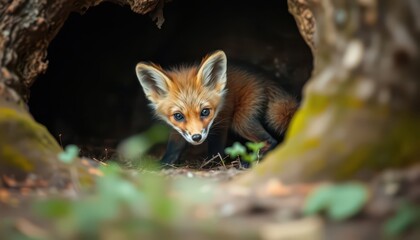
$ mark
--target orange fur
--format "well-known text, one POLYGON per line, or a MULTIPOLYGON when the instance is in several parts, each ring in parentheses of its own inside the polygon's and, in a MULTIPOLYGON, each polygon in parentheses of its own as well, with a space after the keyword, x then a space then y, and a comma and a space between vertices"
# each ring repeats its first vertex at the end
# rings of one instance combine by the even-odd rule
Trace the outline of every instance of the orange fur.
POLYGON ((213 128, 216 134, 226 135, 227 130, 230 129, 250 141, 259 142, 263 141, 267 143, 266 151, 273 148, 277 142, 266 130, 266 127, 280 135, 284 132, 297 107, 297 101, 273 82, 265 78, 236 67, 223 68, 226 63, 226 57, 223 52, 219 51, 205 57, 200 65, 186 66, 165 70, 156 65, 138 65, 137 69, 139 78, 143 88, 154 88, 153 81, 157 78, 163 78, 165 93, 145 91, 155 110, 156 115, 170 124, 182 134, 184 130, 190 135, 199 133, 213 123, 213 128), (205 108, 210 109, 210 115, 205 118, 200 117, 200 112, 205 108), (180 113, 185 117, 184 121, 177 121, 174 117, 174 113, 180 113), (215 77, 226 74, 227 81, 218 81, 215 77), (148 83, 152 82, 151 87, 148 83), (155 69, 158 73, 153 72, 155 69))

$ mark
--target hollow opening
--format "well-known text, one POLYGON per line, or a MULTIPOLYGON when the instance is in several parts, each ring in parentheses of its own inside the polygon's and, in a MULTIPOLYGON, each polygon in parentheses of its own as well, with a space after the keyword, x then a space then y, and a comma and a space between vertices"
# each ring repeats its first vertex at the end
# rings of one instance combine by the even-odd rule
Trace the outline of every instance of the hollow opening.
POLYGON ((165 23, 159 30, 148 16, 144 16, 134 13, 127 7, 123 7, 110 3, 104 3, 87 11, 85 15, 72 14, 50 46, 48 51, 49 67, 46 73, 38 78, 32 87, 29 108, 35 119, 46 126, 62 145, 75 144, 83 147, 87 155, 100 157, 107 153, 104 149, 113 149, 124 138, 149 128, 154 123, 153 116, 135 75, 134 68, 138 61, 152 61, 164 67, 189 62, 198 61, 209 52, 219 49, 225 50, 229 61, 235 60, 257 68, 272 76, 291 93, 299 98, 303 85, 309 77, 312 69, 312 54, 299 33, 294 20, 287 10, 287 1, 272 0, 262 1, 239 1, 209 0, 201 1, 189 0, 169 2, 164 8, 165 23))

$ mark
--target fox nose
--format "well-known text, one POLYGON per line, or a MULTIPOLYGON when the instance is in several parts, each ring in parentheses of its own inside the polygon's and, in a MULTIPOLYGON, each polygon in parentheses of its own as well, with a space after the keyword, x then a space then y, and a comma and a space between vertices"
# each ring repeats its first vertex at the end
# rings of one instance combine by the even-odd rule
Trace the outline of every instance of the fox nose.
POLYGON ((193 135, 192 136, 192 140, 196 142, 199 142, 202 138, 201 134, 195 134, 193 135))

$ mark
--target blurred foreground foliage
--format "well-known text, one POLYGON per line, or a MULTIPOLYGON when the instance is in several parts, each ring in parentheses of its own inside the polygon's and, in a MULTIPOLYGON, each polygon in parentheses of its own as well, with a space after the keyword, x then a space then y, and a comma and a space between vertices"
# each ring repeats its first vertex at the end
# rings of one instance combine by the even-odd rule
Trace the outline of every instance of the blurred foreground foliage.
POLYGON ((303 210, 305 214, 311 215, 323 211, 325 211, 328 217, 333 220, 343 220, 353 216, 361 211, 361 210, 368 200, 369 193, 365 185, 354 183, 346 183, 348 184, 328 185, 319 187, 308 196, 303 210))
MULTIPOLYGON (((121 160, 143 165, 141 171, 134 171, 121 168, 117 161, 113 161, 109 164, 99 166, 95 179, 95 185, 83 185, 78 182, 77 171, 76 167, 71 167, 72 176, 70 189, 59 191, 55 191, 45 199, 36 198, 24 200, 30 204, 24 204, 29 212, 25 212, 23 218, 14 216, 0 218, 0 239, 129 239, 133 238, 162 239, 173 237, 173 231, 180 231, 191 226, 188 224, 198 207, 206 204, 212 197, 212 184, 202 179, 196 179, 192 181, 182 177, 175 179, 167 179, 158 172, 156 163, 144 165, 145 154, 155 144, 166 141, 168 129, 160 125, 156 125, 147 131, 127 139, 119 147, 121 160), (33 216, 34 221, 28 220, 27 216, 33 216), (23 224, 23 228, 18 226, 23 224)), ((69 145, 58 156, 59 161, 71 164, 81 160, 77 157, 79 153, 78 147, 74 145, 69 145)), ((211 220, 210 212, 206 213, 202 212, 200 216, 211 220)), ((199 224, 193 223, 196 228, 200 229, 199 224)), ((23 203, 15 203, 16 207, 23 203)))
POLYGON ((168 126, 161 124, 156 124, 144 132, 130 137, 123 141, 118 147, 118 156, 114 160, 120 163, 131 168, 136 169, 148 168, 148 169, 157 167, 157 159, 151 156, 147 155, 148 151, 154 146, 158 144, 166 143, 167 142, 170 129, 168 126))
MULTIPOLYGON (((10 224, 17 219, 7 218, 2 218, 0 226, 0 239, 129 239, 143 237, 150 239, 163 239, 170 238, 174 233, 190 227, 191 217, 200 205, 205 205, 212 197, 211 187, 202 180, 197 179, 193 181, 182 178, 170 181, 157 173, 147 172, 132 172, 124 170, 114 163, 109 165, 99 167, 104 175, 96 177, 96 186, 92 188, 83 188, 80 193, 53 197, 47 199, 31 201, 30 213, 36 220, 31 223, 32 226, 29 231, 16 231, 16 224, 10 224)), ((211 214, 203 212, 201 216, 211 221, 211 214)), ((199 224, 193 224, 196 228, 200 229, 199 224)))
MULTIPOLYGON (((68 146, 58 157, 59 161, 69 164, 72 168, 71 175, 71 186, 67 189, 54 190, 47 193, 47 198, 39 196, 10 202, 9 208, 16 209, 18 213, 1 214, 0 223, 0 239, 147 239, 204 239, 213 239, 221 236, 229 237, 229 233, 225 233, 221 229, 221 212, 214 207, 218 192, 214 181, 201 178, 193 178, 178 176, 174 178, 165 177, 160 171, 156 171, 158 166, 152 163, 145 166, 144 161, 147 152, 154 144, 166 141, 167 131, 161 126, 155 126, 146 132, 130 138, 123 142, 119 148, 122 157, 127 160, 141 163, 142 167, 135 170, 124 169, 116 162, 99 166, 95 175, 93 185, 80 184, 76 168, 71 165, 81 160, 77 157, 79 150, 75 145, 68 146)), ((336 184, 321 184, 308 194, 300 210, 301 216, 325 213, 326 217, 333 221, 341 221, 361 215, 365 206, 372 199, 370 187, 362 183, 351 182, 336 184)), ((399 236, 420 223, 420 209, 417 204, 403 203, 394 214, 384 221, 382 233, 377 235, 394 237, 399 236)), ((264 144, 248 142, 247 147, 236 143, 225 151, 233 156, 240 156, 255 164, 258 159, 258 152, 264 144)), ((249 235, 252 227, 244 226, 235 237, 243 239, 257 239, 255 235, 249 235)), ((0 211, 2 206, 0 200, 0 211)))
POLYGON ((387 220, 383 227, 384 231, 387 236, 395 237, 399 236, 411 228, 417 229, 420 225, 420 205, 404 201, 398 206, 398 209, 394 216, 387 220))
POLYGON ((242 160, 246 162, 251 164, 251 166, 258 164, 259 160, 259 154, 260 150, 266 145, 262 142, 258 143, 254 142, 246 142, 246 147, 241 144, 242 143, 236 142, 230 147, 225 148, 225 153, 229 155, 231 159, 236 159, 238 156, 242 160))

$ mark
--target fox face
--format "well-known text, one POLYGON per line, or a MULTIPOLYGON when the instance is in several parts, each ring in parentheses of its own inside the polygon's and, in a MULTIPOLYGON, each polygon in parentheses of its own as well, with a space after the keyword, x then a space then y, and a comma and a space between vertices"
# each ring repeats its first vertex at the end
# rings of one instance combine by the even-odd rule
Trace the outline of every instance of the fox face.
POLYGON ((216 117, 223 105, 224 99, 226 92, 226 82, 227 60, 224 51, 218 51, 205 57, 199 66, 185 67, 181 67, 166 71, 157 65, 141 62, 137 64, 136 69, 137 76, 145 94, 155 112, 156 116, 165 121, 183 136, 185 140, 194 145, 198 145, 204 142, 216 117))

